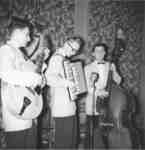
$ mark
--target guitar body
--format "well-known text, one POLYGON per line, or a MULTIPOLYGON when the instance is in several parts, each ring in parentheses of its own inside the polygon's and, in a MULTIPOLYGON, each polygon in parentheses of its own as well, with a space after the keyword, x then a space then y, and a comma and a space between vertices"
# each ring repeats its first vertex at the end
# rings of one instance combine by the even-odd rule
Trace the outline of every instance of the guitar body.
POLYGON ((26 88, 27 87, 13 86, 8 86, 7 91, 6 93, 5 91, 5 96, 10 97, 7 99, 11 99, 11 101, 6 102, 7 104, 8 109, 12 114, 18 118, 26 120, 33 119, 37 118, 41 112, 43 107, 43 103, 42 96, 37 94, 34 90, 26 88))

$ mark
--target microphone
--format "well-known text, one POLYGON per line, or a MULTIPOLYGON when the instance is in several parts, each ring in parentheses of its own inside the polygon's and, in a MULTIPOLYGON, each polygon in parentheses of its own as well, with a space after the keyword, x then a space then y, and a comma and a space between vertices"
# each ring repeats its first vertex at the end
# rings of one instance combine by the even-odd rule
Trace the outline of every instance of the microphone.
POLYGON ((95 81, 96 83, 99 78, 99 74, 95 72, 92 72, 90 78, 91 87, 94 87, 95 85, 95 81))

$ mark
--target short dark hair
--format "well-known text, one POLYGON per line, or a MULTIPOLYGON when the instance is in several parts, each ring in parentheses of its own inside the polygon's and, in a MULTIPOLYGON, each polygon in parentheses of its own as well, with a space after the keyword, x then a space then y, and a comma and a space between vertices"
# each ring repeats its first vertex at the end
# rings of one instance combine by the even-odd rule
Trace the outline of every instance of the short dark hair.
POLYGON ((93 46, 92 51, 93 52, 94 52, 96 47, 103 47, 107 55, 108 51, 108 46, 104 43, 97 43, 93 46))
POLYGON ((7 28, 8 29, 8 33, 10 36, 13 31, 14 30, 18 28, 18 29, 22 29, 28 27, 31 33, 32 29, 33 31, 33 26, 28 20, 24 19, 23 19, 16 17, 13 16, 11 21, 7 28))

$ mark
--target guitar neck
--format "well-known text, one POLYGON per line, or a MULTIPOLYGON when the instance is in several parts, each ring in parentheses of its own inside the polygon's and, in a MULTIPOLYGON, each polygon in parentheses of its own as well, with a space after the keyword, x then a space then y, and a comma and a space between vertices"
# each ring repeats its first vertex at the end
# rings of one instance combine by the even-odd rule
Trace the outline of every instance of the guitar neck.
POLYGON ((41 74, 42 69, 44 61, 45 55, 44 53, 41 53, 38 57, 36 61, 37 68, 36 71, 37 73, 41 74))
POLYGON ((33 95, 35 95, 35 91, 31 88, 30 87, 26 87, 29 92, 33 95))

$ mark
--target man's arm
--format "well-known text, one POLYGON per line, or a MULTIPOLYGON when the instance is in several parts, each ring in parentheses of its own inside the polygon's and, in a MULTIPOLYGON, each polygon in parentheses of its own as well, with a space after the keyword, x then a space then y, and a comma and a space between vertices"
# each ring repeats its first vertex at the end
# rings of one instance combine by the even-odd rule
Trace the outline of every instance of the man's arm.
POLYGON ((61 56, 52 56, 53 58, 52 57, 49 63, 48 67, 45 73, 46 78, 47 82, 47 84, 53 87, 64 87, 73 86, 73 84, 70 80, 69 82, 67 79, 66 80, 62 74, 63 70, 64 72, 63 67, 62 60, 60 59, 63 59, 59 57, 61 56))
POLYGON ((36 85, 41 83, 41 76, 33 72, 29 71, 20 71, 15 69, 15 63, 14 65, 15 60, 15 56, 14 55, 9 48, 5 47, 4 47, 0 49, 0 78, 2 78, 2 80, 9 83, 14 85, 27 86, 36 86, 36 85))

